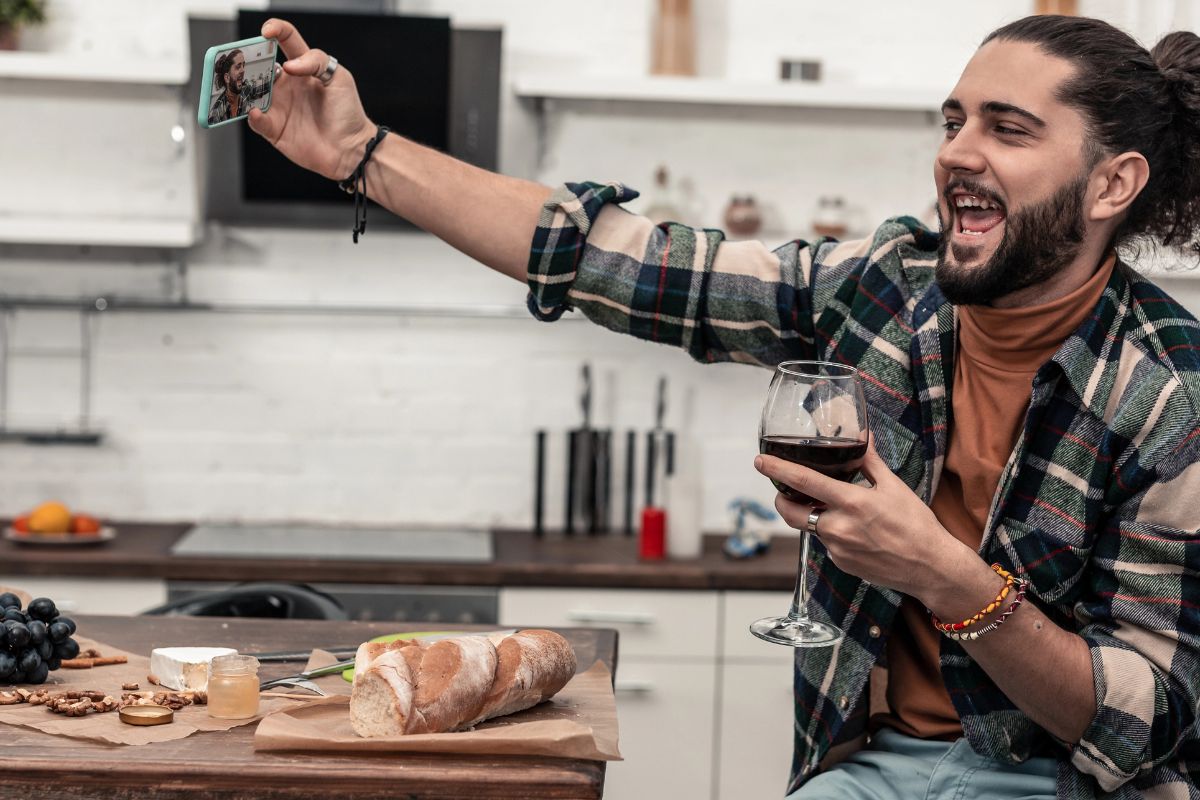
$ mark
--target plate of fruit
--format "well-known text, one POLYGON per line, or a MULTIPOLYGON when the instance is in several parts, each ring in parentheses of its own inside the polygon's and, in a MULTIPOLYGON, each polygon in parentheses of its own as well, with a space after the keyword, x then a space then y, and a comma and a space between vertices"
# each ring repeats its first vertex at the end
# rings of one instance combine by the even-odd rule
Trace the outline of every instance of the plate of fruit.
POLYGON ((96 517, 71 510, 61 502, 51 501, 40 505, 28 513, 16 517, 4 531, 4 539, 20 544, 59 546, 73 546, 104 543, 116 537, 116 529, 104 525, 96 517))

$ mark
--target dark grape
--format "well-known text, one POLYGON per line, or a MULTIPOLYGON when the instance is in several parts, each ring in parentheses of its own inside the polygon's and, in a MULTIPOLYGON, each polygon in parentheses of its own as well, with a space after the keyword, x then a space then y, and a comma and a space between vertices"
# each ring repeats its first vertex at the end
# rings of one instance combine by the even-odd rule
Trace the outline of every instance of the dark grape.
POLYGON ((53 601, 49 598, 41 597, 31 601, 26 611, 30 617, 47 622, 54 620, 58 615, 58 611, 53 601))
POLYGON ((30 633, 30 640, 32 644, 37 645, 47 639, 47 626, 45 622, 36 619, 26 623, 30 633))
POLYGON ((61 659, 53 655, 49 658, 44 660, 48 666, 50 671, 58 670, 61 666, 61 659))
POLYGON ((74 635, 77 629, 76 623, 71 618, 60 616, 54 622, 66 624, 68 626, 70 631, 69 635, 74 635))
POLYGON ((56 644, 63 641, 72 634, 71 627, 57 620, 48 626, 48 636, 51 641, 56 644))
POLYGON ((42 659, 36 650, 32 649, 23 650, 18 658, 17 666, 19 670, 24 672, 28 675, 42 663, 42 659))
POLYGON ((16 658, 11 653, 0 651, 0 680, 4 680, 16 670, 17 666, 16 658))
POLYGON ((20 598, 11 592, 6 592, 0 595, 0 608, 14 607, 20 609, 22 604, 20 598))
POLYGON ((69 638, 54 646, 54 655, 59 658, 64 660, 76 658, 80 651, 79 644, 74 640, 69 638))
POLYGON ((7 629, 4 625, 0 624, 0 650, 1 652, 6 645, 7 641, 7 629))
POLYGON ((43 660, 47 660, 53 655, 54 645, 49 639, 44 638, 41 642, 33 646, 43 660))
POLYGON ((16 650, 22 649, 28 645, 30 640, 30 634, 29 630, 25 624, 13 621, 7 621, 3 624, 7 630, 8 645, 11 649, 16 650))
POLYGON ((7 608, 4 612, 4 621, 15 621, 25 623, 28 619, 24 611, 14 608, 7 608))
POLYGON ((19 670, 15 670, 8 679, 11 684, 20 684, 25 683, 26 679, 25 673, 19 670))
POLYGON ((39 662, 38 666, 33 670, 27 673, 26 681, 30 684, 41 684, 45 682, 49 674, 50 670, 46 662, 39 662))

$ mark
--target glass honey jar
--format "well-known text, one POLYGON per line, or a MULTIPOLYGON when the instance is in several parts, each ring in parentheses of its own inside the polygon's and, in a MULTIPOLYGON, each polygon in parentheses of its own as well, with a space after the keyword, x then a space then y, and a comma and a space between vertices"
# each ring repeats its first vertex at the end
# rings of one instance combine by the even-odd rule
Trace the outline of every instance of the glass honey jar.
POLYGON ((251 656, 232 654, 212 658, 207 690, 207 706, 210 717, 224 719, 246 719, 257 715, 259 707, 259 697, 258 660, 251 656))

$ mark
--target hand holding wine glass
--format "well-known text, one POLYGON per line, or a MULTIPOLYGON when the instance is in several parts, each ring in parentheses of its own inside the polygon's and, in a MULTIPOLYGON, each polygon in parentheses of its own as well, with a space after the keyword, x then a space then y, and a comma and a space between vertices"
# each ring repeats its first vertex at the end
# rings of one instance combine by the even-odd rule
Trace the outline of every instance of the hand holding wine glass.
MULTIPOLYGON (((760 452, 807 467, 830 477, 850 481, 862 465, 868 444, 868 424, 865 398, 855 368, 827 362, 791 361, 777 365, 764 406, 760 431, 760 452)), ((797 647, 830 646, 844 636, 838 628, 809 618, 807 608, 809 597, 806 575, 810 536, 819 521, 821 509, 812 498, 782 482, 772 479, 775 486, 788 500, 814 506, 801 535, 801 550, 797 581, 791 608, 787 616, 763 618, 750 625, 751 633, 767 641, 797 647)))

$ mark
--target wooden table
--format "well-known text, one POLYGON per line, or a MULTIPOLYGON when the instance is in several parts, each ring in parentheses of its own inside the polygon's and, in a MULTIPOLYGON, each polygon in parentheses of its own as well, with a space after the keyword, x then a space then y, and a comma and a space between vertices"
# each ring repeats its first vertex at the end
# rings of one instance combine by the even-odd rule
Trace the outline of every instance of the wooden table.
MULTIPOLYGON (((50 735, 24 728, 0 725, 0 797, 32 800, 55 798, 100 798, 118 800, 137 798, 203 798, 273 800, 277 798, 315 798, 341 800, 372 798, 598 798, 603 794, 604 762, 538 757, 492 756, 438 756, 418 754, 322 754, 311 752, 254 752, 252 744, 254 724, 222 732, 200 733, 178 740, 139 746, 115 746, 50 735)), ((248 653, 352 644, 381 634, 420 629, 412 624, 168 617, 78 617, 81 635, 147 656, 153 647, 192 644, 235 647, 248 653)), ((600 658, 615 674, 617 651, 616 633, 610 630, 563 629, 584 669, 600 658)), ((302 664, 262 664, 261 678, 293 674, 302 664)), ((467 630, 487 628, 460 626, 442 626, 467 630)))

